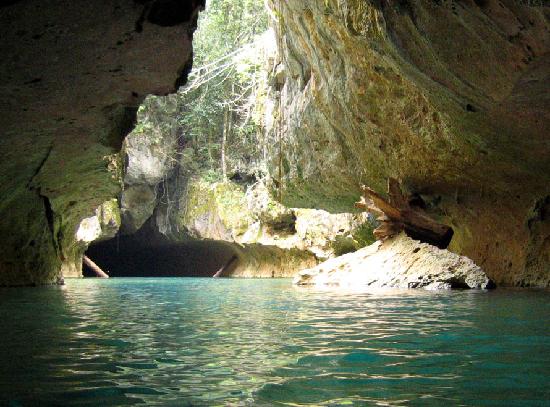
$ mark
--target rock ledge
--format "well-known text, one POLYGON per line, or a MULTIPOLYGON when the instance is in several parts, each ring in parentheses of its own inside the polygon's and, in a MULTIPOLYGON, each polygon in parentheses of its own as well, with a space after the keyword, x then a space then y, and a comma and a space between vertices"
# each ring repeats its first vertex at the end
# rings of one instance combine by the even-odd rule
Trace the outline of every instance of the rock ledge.
POLYGON ((323 286, 336 286, 354 288, 363 287, 380 288, 384 287, 393 288, 413 288, 436 289, 467 288, 483 289, 494 288, 494 284, 481 269, 470 259, 412 239, 402 233, 385 241, 378 241, 369 246, 354 252, 327 261, 315 267, 301 271, 294 279, 294 284, 304 286, 310 285, 323 286))

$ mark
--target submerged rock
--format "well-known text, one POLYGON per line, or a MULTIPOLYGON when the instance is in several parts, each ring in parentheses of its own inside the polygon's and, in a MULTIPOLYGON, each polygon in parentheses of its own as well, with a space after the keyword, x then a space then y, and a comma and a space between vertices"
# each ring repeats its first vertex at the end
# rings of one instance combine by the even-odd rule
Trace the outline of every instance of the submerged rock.
POLYGON ((315 267, 301 271, 294 279, 294 284, 301 285, 319 285, 350 287, 371 287, 376 288, 383 287, 436 289, 469 288, 481 289, 494 288, 494 284, 481 269, 470 259, 425 243, 414 240, 402 233, 383 242, 378 241, 369 246, 354 252, 327 261, 315 267))

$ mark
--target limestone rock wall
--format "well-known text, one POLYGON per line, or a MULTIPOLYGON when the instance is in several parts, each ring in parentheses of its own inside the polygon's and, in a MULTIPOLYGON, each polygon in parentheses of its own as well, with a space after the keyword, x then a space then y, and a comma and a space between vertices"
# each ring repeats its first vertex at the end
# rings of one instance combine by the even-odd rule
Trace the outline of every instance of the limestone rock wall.
POLYGON ((237 260, 234 265, 230 265, 227 270, 222 273, 222 277, 247 278, 284 278, 293 277, 301 270, 313 267, 318 263, 316 257, 310 252, 298 249, 284 249, 280 247, 257 244, 249 244, 245 245, 232 245, 237 260))
POLYGON ((17 285, 52 283, 59 280, 61 267, 78 268, 74 261, 77 244, 75 236, 80 220, 94 215, 96 208, 118 194, 121 186, 119 177, 120 161, 115 155, 120 149, 123 138, 132 128, 137 108, 146 95, 151 93, 162 95, 172 92, 184 82, 191 65, 191 40, 199 10, 204 7, 204 0, 123 0, 109 1, 57 0, 53 1, 27 0, 0 5, 0 170, 0 285, 17 285))
MULTIPOLYGON (((166 187, 166 182, 172 178, 181 160, 179 153, 179 142, 180 130, 176 123, 177 115, 175 109, 170 109, 165 106, 171 104, 171 97, 156 97, 150 96, 142 105, 138 112, 136 128, 125 138, 121 153, 124 161, 123 180, 124 187, 121 195, 122 233, 135 233, 152 215, 162 197, 166 192, 166 188, 161 188, 161 183, 166 187)), ((164 202, 169 198, 164 197, 164 202)))
MULTIPOLYGON (((270 195, 263 181, 259 181, 246 187, 229 181, 213 181, 196 174, 188 179, 185 190, 177 198, 177 210, 172 216, 170 222, 174 227, 168 239, 179 241, 181 245, 190 244, 200 244, 211 247, 223 247, 231 251, 236 260, 223 270, 222 277, 243 277, 266 278, 294 276, 298 271, 315 266, 319 261, 339 255, 339 250, 354 251, 366 244, 364 228, 370 226, 365 213, 349 213, 331 214, 323 210, 287 208, 276 202, 270 195)), ((159 231, 163 230, 162 226, 166 221, 164 212, 157 210, 150 222, 159 231)))
POLYGON ((341 250, 354 251, 372 241, 362 241, 372 237, 372 228, 365 213, 344 213, 332 214, 322 210, 298 208, 287 208, 275 201, 270 195, 263 181, 258 182, 245 188, 232 182, 209 182, 196 176, 188 182, 186 192, 180 197, 179 214, 177 221, 181 238, 207 239, 230 242, 249 246, 248 252, 252 252, 254 247, 258 249, 261 258, 261 246, 277 247, 287 251, 294 250, 294 253, 307 252, 313 258, 325 259, 339 255, 341 250))
POLYGON ((359 195, 359 184, 366 184, 384 193, 387 177, 396 177, 411 191, 421 195, 431 215, 454 227, 455 235, 449 249, 470 257, 500 285, 548 286, 550 282, 550 219, 548 215, 550 190, 550 94, 547 87, 550 82, 550 9, 546 7, 528 7, 525 2, 508 0, 461 1, 445 0, 438 1, 348 0, 275 1, 270 2, 278 34, 281 56, 273 74, 274 118, 271 130, 270 172, 281 186, 284 203, 288 206, 314 205, 344 212, 359 195))

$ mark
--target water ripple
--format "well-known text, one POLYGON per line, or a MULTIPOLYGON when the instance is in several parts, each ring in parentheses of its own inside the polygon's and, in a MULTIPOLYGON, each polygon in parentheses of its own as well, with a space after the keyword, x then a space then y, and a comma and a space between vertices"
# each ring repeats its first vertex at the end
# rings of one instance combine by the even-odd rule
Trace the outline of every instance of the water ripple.
POLYGON ((292 288, 287 280, 158 279, 71 280, 64 288, 0 290, 0 317, 3 323, 0 339, 0 404, 18 405, 235 405, 414 405, 542 405, 550 399, 547 387, 550 362, 550 298, 546 292, 497 291, 492 293, 463 291, 439 293, 408 290, 391 290, 362 293, 292 288))

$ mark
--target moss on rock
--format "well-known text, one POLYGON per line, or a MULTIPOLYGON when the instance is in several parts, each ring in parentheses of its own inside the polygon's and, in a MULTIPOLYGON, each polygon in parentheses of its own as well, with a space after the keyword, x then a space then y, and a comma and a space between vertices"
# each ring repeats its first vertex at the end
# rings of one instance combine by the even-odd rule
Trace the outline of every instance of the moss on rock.
POLYGON ((186 194, 184 208, 181 212, 179 220, 181 230, 187 229, 192 236, 223 240, 232 239, 243 234, 247 229, 252 220, 247 204, 243 188, 231 182, 210 182, 198 177, 189 182, 186 194))
POLYGON ((47 2, 36 12, 34 2, 16 2, 0 12, 0 33, 2 54, 0 84, 0 127, 2 131, 0 142, 0 232, 4 240, 0 252, 0 285, 45 284, 58 282, 61 276, 61 263, 73 260, 76 245, 74 236, 80 220, 90 216, 100 204, 117 196, 120 191, 120 177, 109 171, 121 168, 119 160, 103 159, 117 153, 121 142, 131 127, 136 109, 147 93, 168 94, 185 78, 180 74, 191 59, 191 37, 194 30, 198 11, 204 7, 204 1, 195 2, 185 15, 189 20, 175 26, 165 27, 144 21, 141 33, 135 36, 135 22, 150 12, 149 6, 130 0, 117 2, 115 13, 111 4, 78 1, 68 2, 47 2), (39 35, 32 31, 40 28, 39 35))

